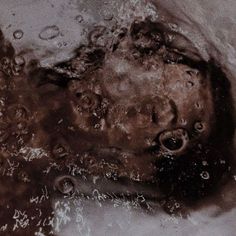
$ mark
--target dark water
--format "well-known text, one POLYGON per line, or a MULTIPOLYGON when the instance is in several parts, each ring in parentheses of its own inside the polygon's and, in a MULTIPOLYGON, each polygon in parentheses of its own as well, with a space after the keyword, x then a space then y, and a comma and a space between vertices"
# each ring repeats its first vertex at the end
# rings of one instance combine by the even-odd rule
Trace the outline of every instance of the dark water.
MULTIPOLYGON (((230 83, 215 61, 206 62, 202 60, 197 51, 186 38, 162 20, 157 20, 150 17, 141 19, 131 15, 129 20, 120 20, 117 15, 115 23, 113 14, 105 11, 103 19, 106 24, 97 24, 86 28, 86 40, 76 48, 72 57, 46 66, 37 57, 27 56, 28 47, 18 52, 13 47, 10 41, 5 39, 2 33, 0 39, 1 78, 0 99, 0 146, 1 150, 0 169, 1 186, 0 191, 0 235, 93 235, 155 235, 159 232, 165 235, 188 235, 191 230, 203 229, 212 218, 220 225, 225 219, 220 217, 228 214, 229 227, 224 232, 231 236, 233 228, 230 222, 233 218, 235 180, 234 176, 233 145, 234 122, 230 83)), ((50 24, 38 32, 39 39, 45 42, 62 37, 58 25, 50 24)), ((20 28, 13 32, 14 40, 20 40, 26 35, 20 28)), ((218 227, 213 225, 210 229, 196 231, 196 235, 208 235, 218 227)), ((86 20, 86 15, 76 14, 75 20, 80 24, 86 20)), ((60 42, 59 48, 67 46, 65 42, 60 42)))

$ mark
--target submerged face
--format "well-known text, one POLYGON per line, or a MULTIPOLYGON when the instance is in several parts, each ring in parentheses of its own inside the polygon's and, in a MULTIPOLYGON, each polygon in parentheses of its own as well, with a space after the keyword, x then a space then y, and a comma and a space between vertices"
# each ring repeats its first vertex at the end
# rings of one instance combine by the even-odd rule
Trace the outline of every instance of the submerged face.
MULTIPOLYGON (((23 58, 24 54, 16 55, 11 45, 5 41, 0 32, 0 196, 1 222, 0 229, 6 230, 6 234, 11 235, 16 226, 16 235, 51 234, 60 222, 64 232, 67 222, 70 228, 73 218, 80 235, 84 235, 83 226, 90 228, 89 215, 99 215, 93 227, 103 227, 99 222, 103 216, 101 212, 105 211, 105 218, 114 217, 114 224, 108 226, 111 235, 118 225, 125 231, 127 227, 112 212, 107 215, 107 204, 111 203, 121 219, 121 210, 126 215, 131 227, 131 208, 135 211, 133 222, 137 221, 137 214, 145 218, 144 210, 153 214, 161 207, 172 214, 182 210, 182 200, 198 199, 208 194, 230 169, 229 159, 232 129, 229 84, 218 68, 207 62, 201 61, 188 42, 183 42, 184 37, 166 28, 159 23, 146 19, 134 22, 126 28, 118 25, 111 29, 100 26, 95 27, 89 34, 88 43, 78 48, 73 58, 48 68, 42 68, 36 62, 29 63, 23 58)), ((45 28, 52 33, 56 26, 45 28)))
POLYGON ((76 127, 86 132, 97 134, 102 133, 107 141, 102 145, 108 147, 115 147, 126 151, 138 153, 155 145, 160 145, 160 152, 167 152, 178 155, 190 148, 200 140, 203 142, 208 138, 214 121, 214 109, 211 83, 207 75, 198 70, 181 63, 166 63, 162 57, 166 50, 163 46, 157 51, 143 55, 135 46, 131 37, 127 36, 121 42, 115 51, 106 53, 102 66, 86 75, 82 80, 72 80, 69 84, 69 93, 72 98, 71 107, 73 111, 76 127))
MULTIPOLYGON (((47 171, 55 170, 57 174, 52 172, 53 177, 59 174, 68 176, 73 170, 73 175, 98 176, 108 178, 113 180, 126 179, 141 183, 148 182, 156 185, 169 185, 171 191, 180 185, 192 192, 198 192, 202 187, 206 188, 219 179, 227 167, 227 156, 214 149, 213 137, 217 120, 222 111, 216 108, 216 102, 226 97, 217 95, 219 88, 212 84, 211 71, 207 71, 201 63, 188 57, 173 46, 180 43, 181 36, 164 30, 159 23, 154 23, 149 20, 134 22, 129 29, 119 27, 115 30, 106 32, 105 27, 96 27, 89 35, 89 44, 78 49, 75 57, 68 61, 56 65, 52 68, 32 67, 30 73, 23 72, 24 62, 21 57, 15 57, 11 55, 9 60, 3 63, 1 84, 2 100, 1 107, 0 142, 1 148, 5 155, 16 157, 26 163, 22 164, 22 171, 34 169, 26 161, 32 162, 31 157, 20 157, 35 147, 40 157, 37 169, 47 171), (210 181, 202 178, 202 173, 207 173, 211 176, 210 181), (53 165, 49 169, 48 164, 53 165)), ((218 136, 217 130, 217 143, 221 140, 218 136)))

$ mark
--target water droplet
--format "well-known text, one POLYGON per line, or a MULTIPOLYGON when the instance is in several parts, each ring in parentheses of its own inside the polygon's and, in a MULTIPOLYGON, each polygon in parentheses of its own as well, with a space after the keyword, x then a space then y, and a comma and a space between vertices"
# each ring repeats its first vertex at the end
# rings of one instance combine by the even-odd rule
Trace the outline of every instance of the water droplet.
POLYGON ((21 39, 22 38, 24 34, 22 30, 16 30, 15 32, 14 30, 13 37, 16 39, 21 39))
POLYGON ((200 175, 202 179, 207 180, 211 177, 210 176, 208 172, 206 171, 202 171, 200 175))
POLYGON ((71 194, 75 191, 75 187, 76 183, 74 179, 70 176, 60 176, 62 177, 58 177, 55 181, 55 186, 57 190, 63 194, 71 194))
POLYGON ((79 23, 83 22, 83 20, 84 20, 82 15, 77 15, 75 18, 75 20, 79 23))
POLYGON ((40 39, 45 40, 50 40, 55 38, 59 36, 60 32, 59 27, 55 25, 51 25, 53 26, 48 26, 44 28, 43 29, 40 33, 39 36, 40 39))

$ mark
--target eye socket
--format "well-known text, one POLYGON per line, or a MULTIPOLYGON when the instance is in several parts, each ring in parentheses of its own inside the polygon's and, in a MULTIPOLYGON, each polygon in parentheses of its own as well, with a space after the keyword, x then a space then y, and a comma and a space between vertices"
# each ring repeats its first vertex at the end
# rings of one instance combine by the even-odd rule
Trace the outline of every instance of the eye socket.
POLYGON ((189 139, 187 131, 183 129, 175 129, 177 130, 167 131, 162 132, 159 137, 159 142, 163 151, 166 151, 175 154, 177 154, 181 152, 186 148, 189 141, 189 139))

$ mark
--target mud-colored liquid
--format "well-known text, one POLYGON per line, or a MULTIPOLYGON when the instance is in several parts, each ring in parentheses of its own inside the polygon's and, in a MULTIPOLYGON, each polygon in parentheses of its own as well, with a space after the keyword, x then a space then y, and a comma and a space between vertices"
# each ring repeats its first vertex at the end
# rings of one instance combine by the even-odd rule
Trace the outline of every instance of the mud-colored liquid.
MULTIPOLYGON (((76 50, 76 57, 48 68, 41 68, 35 60, 27 64, 21 55, 16 55, 12 46, 1 35, 0 50, 0 116, 0 177, 1 181, 0 194, 0 229, 4 235, 32 235, 36 232, 42 232, 46 235, 56 235, 58 220, 55 215, 61 215, 54 209, 61 204, 66 209, 66 200, 76 204, 83 199, 84 201, 113 202, 125 199, 135 203, 132 207, 142 210, 148 214, 156 214, 162 209, 171 214, 184 214, 186 206, 192 206, 207 197, 214 195, 225 182, 229 181, 233 167, 232 157, 233 119, 232 105, 229 82, 220 69, 213 62, 209 63, 202 61, 194 51, 178 47, 185 38, 161 23, 146 20, 136 20, 128 27, 117 26, 112 29, 101 26, 94 27, 88 35, 88 44, 82 46, 76 50), (56 198, 63 198, 65 202, 55 202, 56 198)), ((58 36, 59 30, 55 25, 44 29, 38 36, 44 41, 58 36)), ((23 36, 19 30, 13 35, 17 39, 23 36)))

